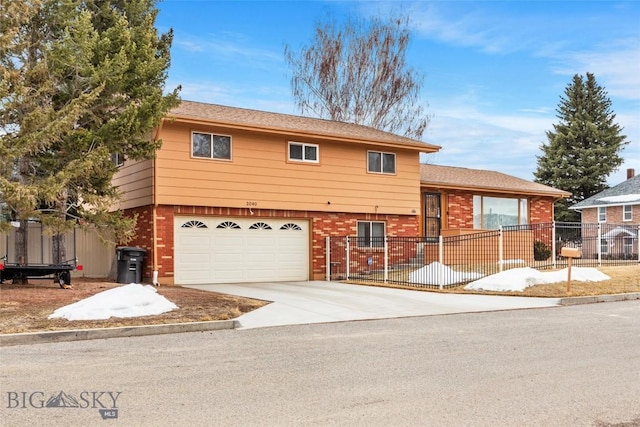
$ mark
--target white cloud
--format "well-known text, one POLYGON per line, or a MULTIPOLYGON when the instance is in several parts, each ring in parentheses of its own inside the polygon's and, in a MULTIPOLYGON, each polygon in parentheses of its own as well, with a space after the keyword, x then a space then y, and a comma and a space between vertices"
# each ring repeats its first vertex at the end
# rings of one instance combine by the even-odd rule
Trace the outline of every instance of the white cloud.
POLYGON ((594 74, 599 83, 605 87, 609 95, 625 99, 640 100, 640 44, 635 40, 622 40, 611 43, 608 47, 598 49, 572 52, 565 52, 559 59, 564 63, 555 69, 556 73, 564 75, 584 74, 589 71, 594 74))
POLYGON ((282 52, 276 52, 266 49, 257 48, 250 45, 256 41, 247 40, 245 36, 239 35, 221 34, 210 34, 204 37, 189 35, 184 35, 176 36, 173 45, 174 49, 179 49, 187 53, 195 53, 208 57, 213 58, 217 61, 228 61, 250 63, 255 67, 266 67, 273 66, 274 63, 283 63, 283 57, 282 52))

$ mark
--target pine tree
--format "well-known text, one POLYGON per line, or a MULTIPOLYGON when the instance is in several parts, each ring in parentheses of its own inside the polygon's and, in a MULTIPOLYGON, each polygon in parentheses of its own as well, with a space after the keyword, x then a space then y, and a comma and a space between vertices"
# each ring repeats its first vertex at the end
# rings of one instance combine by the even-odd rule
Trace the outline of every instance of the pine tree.
MULTIPOLYGON (((124 242, 133 235, 134 222, 118 211, 109 211, 119 194, 110 182, 117 168, 111 161, 112 152, 134 160, 152 158, 161 142, 152 138, 152 130, 169 110, 179 102, 176 89, 167 94, 163 93, 170 61, 169 53, 173 33, 158 34, 154 26, 157 13, 154 0, 33 0, 18 2, 0 0, 0 160, 0 205, 14 219, 23 223, 18 234, 24 233, 27 219, 36 218, 42 221, 46 231, 59 238, 77 223, 98 225, 113 232, 124 242)), ((17 256, 26 256, 26 238, 17 236, 17 256)), ((53 256, 59 261, 65 255, 58 253, 53 256)))
POLYGON ((540 147, 543 154, 537 157, 537 169, 534 174, 536 182, 555 187, 573 193, 569 198, 555 203, 555 220, 560 221, 580 221, 578 212, 568 210, 568 207, 608 188, 606 178, 624 162, 620 152, 628 142, 625 135, 621 134, 622 128, 614 121, 616 116, 611 109, 611 102, 604 88, 599 85, 592 73, 587 73, 586 78, 576 74, 566 88, 556 111, 559 123, 553 125, 554 130, 546 132, 548 142, 540 147))

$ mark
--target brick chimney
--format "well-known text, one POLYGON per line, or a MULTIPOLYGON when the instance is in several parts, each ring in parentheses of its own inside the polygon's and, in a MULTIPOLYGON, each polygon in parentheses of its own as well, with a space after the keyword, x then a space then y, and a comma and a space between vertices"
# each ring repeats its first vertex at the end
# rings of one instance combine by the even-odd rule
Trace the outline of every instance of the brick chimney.
POLYGON ((632 168, 628 168, 627 171, 627 180, 633 178, 635 175, 635 170, 632 168))

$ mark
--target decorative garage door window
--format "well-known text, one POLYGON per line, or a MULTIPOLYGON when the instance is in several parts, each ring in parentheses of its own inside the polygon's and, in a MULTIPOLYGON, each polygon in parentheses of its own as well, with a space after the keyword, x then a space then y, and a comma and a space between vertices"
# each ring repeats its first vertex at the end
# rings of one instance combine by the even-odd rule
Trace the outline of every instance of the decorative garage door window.
POLYGON ((221 223, 215 228, 220 229, 241 229, 241 228, 237 223, 230 221, 226 221, 221 223))
POLYGON ((250 229, 261 230, 272 230, 272 227, 269 225, 263 222, 258 222, 256 223, 255 223, 249 227, 250 229))
POLYGON ((207 225, 200 221, 194 220, 190 220, 192 221, 188 221, 181 225, 181 228, 208 228, 207 225))
POLYGON ((299 225, 291 223, 287 223, 280 227, 280 230, 290 230, 301 231, 302 229, 299 225))

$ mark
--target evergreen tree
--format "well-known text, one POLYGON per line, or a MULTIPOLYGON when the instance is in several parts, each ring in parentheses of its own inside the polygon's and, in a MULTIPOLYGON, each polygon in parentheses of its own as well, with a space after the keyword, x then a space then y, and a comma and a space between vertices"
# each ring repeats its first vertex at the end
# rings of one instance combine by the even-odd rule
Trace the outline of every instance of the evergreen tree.
POLYGON ((560 221, 580 221, 579 214, 567 208, 607 188, 606 178, 624 162, 620 152, 628 142, 625 135, 621 134, 622 129, 615 121, 615 115, 611 109, 611 102, 604 88, 598 85, 593 73, 587 73, 586 78, 576 74, 561 97, 557 112, 559 123, 553 125, 554 130, 546 132, 548 142, 540 147, 543 154, 537 157, 537 169, 534 174, 536 182, 555 187, 573 193, 570 198, 555 203, 555 220, 560 221))
MULTIPOLYGON (((157 13, 154 0, 29 0, 22 2, 0 0, 0 205, 15 220, 22 222, 16 241, 16 255, 26 257, 25 221, 29 218, 39 218, 47 231, 58 238, 77 223, 98 225, 113 232, 123 242, 132 237, 135 221, 125 218, 120 211, 109 211, 118 197, 117 189, 112 186, 111 179, 117 170, 111 159, 113 153, 135 160, 152 158, 161 142, 153 139, 152 130, 172 107, 178 104, 177 88, 168 94, 163 94, 170 58, 171 32, 159 35, 154 26, 157 13)), ((60 261, 64 254, 56 253, 53 260, 60 261)))
POLYGON ((302 114, 310 113, 322 118, 365 125, 390 132, 403 134, 409 138, 421 139, 429 120, 418 100, 421 81, 415 71, 407 66, 405 57, 410 37, 407 18, 392 18, 387 22, 377 19, 370 22, 350 20, 340 29, 331 21, 321 23, 316 27, 314 40, 310 46, 305 46, 296 55, 288 45, 285 49, 285 57, 292 71, 292 86, 294 98, 302 114))

